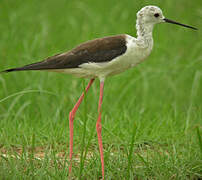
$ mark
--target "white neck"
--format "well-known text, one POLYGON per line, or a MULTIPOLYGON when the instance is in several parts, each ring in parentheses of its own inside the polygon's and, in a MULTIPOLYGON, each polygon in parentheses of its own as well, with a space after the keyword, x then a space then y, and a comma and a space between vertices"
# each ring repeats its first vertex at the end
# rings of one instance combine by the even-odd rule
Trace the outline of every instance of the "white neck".
POLYGON ((145 45, 145 46, 149 46, 152 47, 153 45, 153 40, 152 36, 153 28, 154 25, 149 23, 146 24, 142 22, 143 21, 137 19, 136 23, 137 35, 137 40, 142 41, 144 41, 145 45))

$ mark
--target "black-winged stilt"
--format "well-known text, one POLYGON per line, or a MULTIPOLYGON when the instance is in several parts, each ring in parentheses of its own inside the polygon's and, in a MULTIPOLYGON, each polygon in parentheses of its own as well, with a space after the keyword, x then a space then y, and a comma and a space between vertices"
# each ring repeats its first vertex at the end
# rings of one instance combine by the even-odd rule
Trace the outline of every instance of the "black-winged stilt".
MULTIPOLYGON (((153 42, 152 33, 154 25, 159 23, 163 23, 165 22, 179 25, 196 30, 198 30, 191 26, 186 25, 167 19, 163 15, 161 9, 155 6, 146 6, 140 10, 137 14, 136 28, 137 30, 137 39, 131 36, 126 34, 106 37, 93 40, 83 43, 71 50, 65 53, 55 55, 44 60, 39 62, 16 68, 8 69, 2 72, 22 71, 29 70, 44 70, 48 71, 61 72, 75 75, 79 77, 90 78, 90 81, 85 90, 86 94, 93 83, 95 78, 99 78, 100 82, 100 93, 98 109, 98 117, 96 127, 98 138, 99 148, 101 160, 102 172, 102 176, 104 180, 104 165, 103 150, 101 132, 102 128, 101 123, 101 109, 103 96, 104 82, 106 77, 120 73, 126 70, 135 66, 145 60, 149 55, 153 47, 153 42)), ((73 122, 76 112, 84 97, 84 92, 82 94, 70 113, 69 114, 70 142, 70 150, 69 154, 70 160, 69 169, 69 173, 71 173, 72 164, 73 144, 73 122)))

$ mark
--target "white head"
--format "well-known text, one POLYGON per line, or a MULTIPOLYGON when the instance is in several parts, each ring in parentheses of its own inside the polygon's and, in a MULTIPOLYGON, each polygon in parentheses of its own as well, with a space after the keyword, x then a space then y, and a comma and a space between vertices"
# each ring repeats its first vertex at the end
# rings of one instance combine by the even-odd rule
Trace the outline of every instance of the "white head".
POLYGON ((156 24, 163 22, 164 22, 164 17, 162 11, 159 7, 153 6, 146 6, 142 8, 137 14, 137 20, 143 24, 153 25, 156 24))
POLYGON ((186 25, 176 22, 172 20, 170 20, 164 17, 164 16, 161 9, 159 7, 155 6, 144 6, 137 14, 137 22, 136 27, 138 31, 138 35, 142 35, 146 33, 152 33, 153 28, 155 24, 162 23, 166 23, 164 22, 180 25, 189 28, 195 29, 196 31, 196 28, 186 25))

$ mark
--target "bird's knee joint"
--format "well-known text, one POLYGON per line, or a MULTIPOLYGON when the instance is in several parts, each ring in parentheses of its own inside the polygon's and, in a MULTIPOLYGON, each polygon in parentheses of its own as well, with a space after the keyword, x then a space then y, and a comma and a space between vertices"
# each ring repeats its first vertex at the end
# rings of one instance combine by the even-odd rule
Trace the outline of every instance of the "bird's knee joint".
POLYGON ((101 123, 97 123, 96 126, 97 131, 101 132, 102 128, 102 127, 101 123))
POLYGON ((70 111, 69 114, 69 121, 73 121, 74 119, 72 111, 70 111))

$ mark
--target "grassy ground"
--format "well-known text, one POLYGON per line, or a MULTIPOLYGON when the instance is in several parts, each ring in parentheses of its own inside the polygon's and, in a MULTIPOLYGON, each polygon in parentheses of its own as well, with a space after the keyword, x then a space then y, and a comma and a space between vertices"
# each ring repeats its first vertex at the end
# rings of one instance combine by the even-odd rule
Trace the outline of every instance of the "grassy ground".
MULTIPOLYGON (((135 36, 135 26, 136 12, 142 7, 149 4, 157 5, 162 8, 166 17, 188 24, 197 26, 200 30, 196 32, 185 28, 167 24, 158 25, 154 31, 154 49, 149 59, 137 67, 119 75, 106 80, 102 119, 103 125, 103 136, 106 179, 202 179, 202 57, 201 53, 202 43, 201 23, 202 13, 202 0, 189 1, 185 0, 155 1, 118 1, 112 0, 92 1, 88 0, 80 1, 39 1, 35 0, 29 1, 16 0, 14 1, 2 0, 0 4, 0 70, 34 62, 54 54, 65 51, 86 40, 109 35, 125 33, 135 36)), ((0 179, 65 179, 68 175, 68 145, 69 139, 68 114, 87 83, 87 80, 78 79, 68 75, 44 72, 20 72, 0 75, 0 179)), ((74 138, 74 152, 73 175, 74 179, 99 179, 101 175, 101 168, 95 126, 97 115, 97 107, 100 82, 96 81, 84 102, 81 106, 74 122, 75 131, 74 138)))

